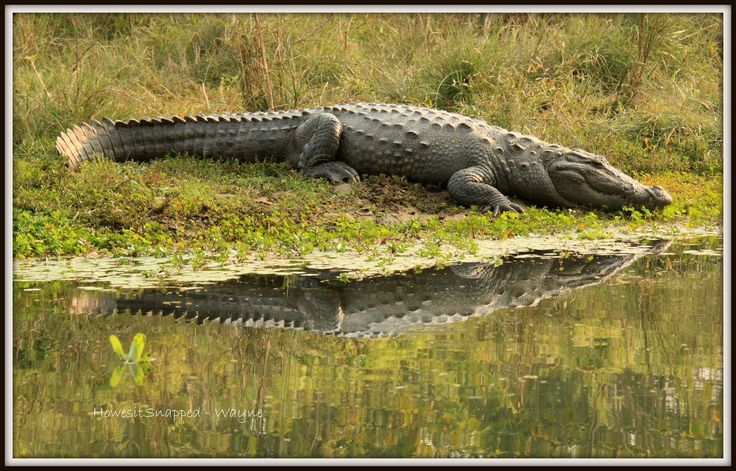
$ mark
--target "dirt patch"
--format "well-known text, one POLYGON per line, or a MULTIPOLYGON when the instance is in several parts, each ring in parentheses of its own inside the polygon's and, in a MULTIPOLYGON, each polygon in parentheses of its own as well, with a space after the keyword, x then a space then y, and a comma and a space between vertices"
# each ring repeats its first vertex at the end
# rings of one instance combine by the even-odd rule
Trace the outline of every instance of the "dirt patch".
POLYGON ((353 191, 354 195, 364 201, 368 205, 382 212, 401 213, 416 215, 423 213, 438 215, 449 215, 465 211, 466 208, 453 204, 447 191, 438 187, 427 186, 407 181, 404 177, 382 175, 380 176, 370 176, 364 179, 353 191))

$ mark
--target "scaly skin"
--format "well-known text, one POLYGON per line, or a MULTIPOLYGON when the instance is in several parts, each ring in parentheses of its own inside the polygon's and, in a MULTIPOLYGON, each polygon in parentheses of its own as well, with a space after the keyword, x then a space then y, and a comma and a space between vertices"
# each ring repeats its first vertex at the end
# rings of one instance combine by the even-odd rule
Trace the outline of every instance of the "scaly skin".
POLYGON ((286 162, 308 176, 328 179, 332 182, 358 181, 360 174, 386 174, 403 176, 412 181, 446 187, 454 200, 467 206, 476 205, 495 214, 505 211, 522 211, 522 207, 508 199, 513 195, 535 204, 553 207, 584 207, 615 210, 628 206, 656 209, 670 204, 673 199, 662 188, 645 186, 611 165, 602 157, 489 125, 483 121, 445 111, 402 105, 362 103, 347 103, 328 107, 299 110, 150 119, 112 122, 109 118, 77 126, 57 138, 57 148, 73 169, 97 155, 117 161, 130 160, 145 161, 174 153, 239 160, 246 162, 269 161, 286 162))
POLYGON ((426 270, 419 273, 404 273, 344 283, 334 280, 335 273, 320 272, 298 277, 285 284, 283 275, 264 276, 250 275, 193 289, 144 289, 121 295, 106 291, 81 291, 71 300, 73 313, 110 315, 116 312, 151 313, 195 320, 250 326, 290 328, 309 330, 347 337, 377 337, 398 335, 429 326, 464 321, 471 317, 487 315, 498 309, 533 306, 543 299, 556 296, 565 291, 599 284, 609 279, 643 255, 661 252, 670 245, 669 241, 658 241, 651 248, 628 254, 590 256, 582 255, 560 258, 510 258, 498 267, 493 263, 467 263, 439 270, 426 270))

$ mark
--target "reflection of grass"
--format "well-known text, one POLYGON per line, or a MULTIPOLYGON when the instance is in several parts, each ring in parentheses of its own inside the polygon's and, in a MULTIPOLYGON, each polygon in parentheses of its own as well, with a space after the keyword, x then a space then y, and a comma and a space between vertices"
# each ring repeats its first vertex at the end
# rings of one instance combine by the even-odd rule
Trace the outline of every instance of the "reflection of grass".
POLYGON ((102 253, 137 255, 213 251, 218 255, 274 252, 289 255, 315 250, 371 250, 380 243, 395 250, 422 242, 429 254, 441 242, 472 250, 472 238, 503 238, 532 233, 583 231, 585 237, 602 237, 608 225, 641 227, 656 224, 720 224, 722 202, 721 107, 722 42, 720 15, 315 15, 287 16, 213 15, 15 15, 14 19, 14 256, 21 257, 102 253), (614 164, 670 191, 677 202, 663 212, 638 218, 576 211, 556 212, 533 208, 521 217, 494 220, 451 204, 446 193, 435 193, 396 178, 370 177, 346 194, 335 195, 327 183, 304 179, 280 165, 242 165, 178 157, 145 164, 89 163, 78 174, 64 170, 52 143, 61 130, 94 117, 122 118, 272 107, 283 108, 322 105, 348 100, 396 101, 439 107, 485 119, 494 124, 606 155, 614 164))

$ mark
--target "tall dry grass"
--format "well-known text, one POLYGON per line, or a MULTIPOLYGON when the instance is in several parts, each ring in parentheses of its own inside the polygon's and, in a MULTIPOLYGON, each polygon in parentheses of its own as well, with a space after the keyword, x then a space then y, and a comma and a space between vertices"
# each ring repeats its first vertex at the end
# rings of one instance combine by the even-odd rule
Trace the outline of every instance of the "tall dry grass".
POLYGON ((53 138, 67 126, 96 117, 128 118, 134 116, 303 107, 357 100, 402 102, 438 107, 483 118, 492 123, 605 155, 630 171, 686 170, 704 174, 722 171, 722 20, 720 15, 640 14, 588 15, 558 14, 222 14, 17 14, 14 18, 14 141, 17 157, 28 158, 39 153, 53 156, 53 138))

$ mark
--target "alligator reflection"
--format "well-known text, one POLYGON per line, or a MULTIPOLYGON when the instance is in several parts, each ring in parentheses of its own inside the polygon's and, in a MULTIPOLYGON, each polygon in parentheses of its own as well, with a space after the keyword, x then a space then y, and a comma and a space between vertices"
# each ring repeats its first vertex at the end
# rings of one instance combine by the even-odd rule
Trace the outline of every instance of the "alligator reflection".
POLYGON ((564 290, 579 288, 604 282, 643 255, 660 252, 670 245, 670 241, 658 241, 650 247, 635 254, 603 255, 567 255, 537 254, 523 258, 508 258, 499 265, 492 263, 467 263, 446 268, 403 273, 342 283, 335 272, 321 271, 299 276, 265 275, 248 275, 228 281, 197 287, 178 287, 117 293, 84 291, 73 300, 73 312, 109 315, 121 312, 170 315, 178 319, 220 322, 248 326, 302 329, 349 337, 377 337, 398 335, 489 313, 500 308, 533 306, 543 299, 559 295, 564 290))

